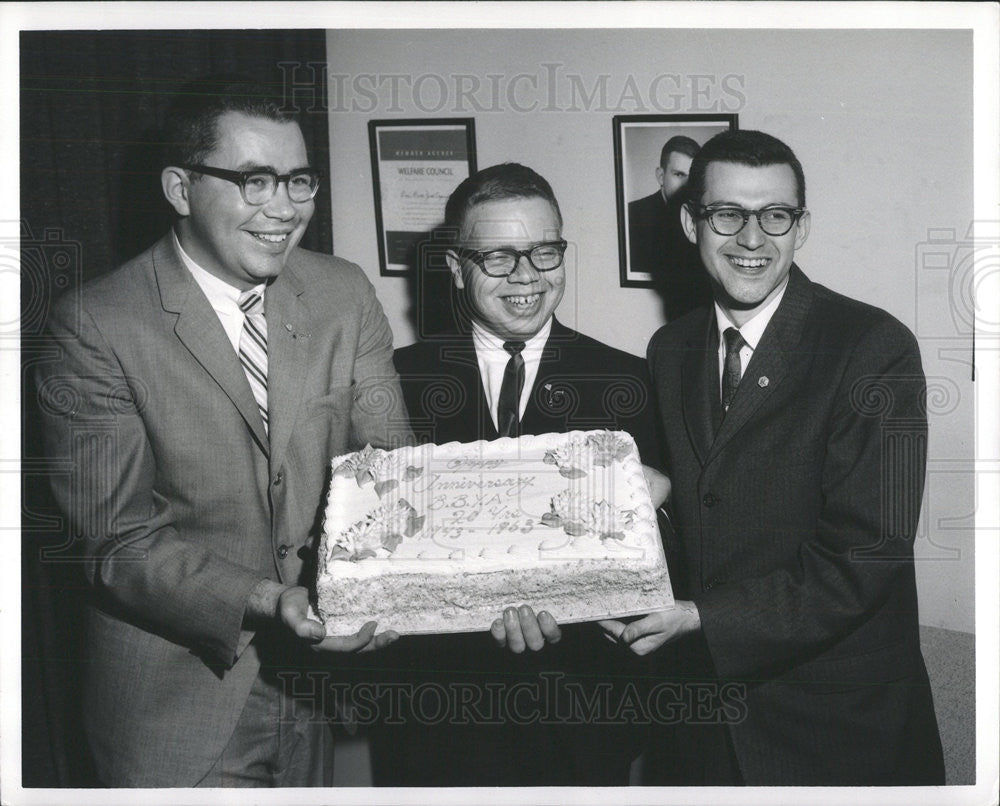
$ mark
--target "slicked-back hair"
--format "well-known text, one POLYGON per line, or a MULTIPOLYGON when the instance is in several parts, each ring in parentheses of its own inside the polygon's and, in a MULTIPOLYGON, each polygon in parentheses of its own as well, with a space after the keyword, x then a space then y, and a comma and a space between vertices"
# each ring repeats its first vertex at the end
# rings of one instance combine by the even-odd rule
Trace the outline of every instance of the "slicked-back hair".
POLYGON ((661 168, 666 169, 669 159, 669 155, 676 152, 694 158, 701 148, 696 141, 689 137, 682 135, 677 135, 670 138, 664 145, 661 151, 659 164, 661 168))
POLYGON ((174 96, 165 122, 162 161, 164 166, 187 164, 200 164, 218 145, 218 118, 228 112, 237 112, 278 122, 299 122, 295 112, 283 111, 283 99, 268 86, 237 75, 224 74, 196 80, 188 83, 174 96))
POLYGON ((446 204, 444 227, 455 243, 460 236, 465 219, 471 209, 480 203, 520 198, 543 198, 551 204, 561 227, 562 219, 560 208, 549 183, 534 170, 518 163, 508 162, 484 168, 461 182, 450 196, 446 204))
POLYGON ((775 165, 788 165, 793 169, 797 184, 798 206, 806 207, 805 179, 802 165, 790 147, 776 137, 760 131, 748 130, 726 130, 708 140, 693 159, 685 191, 686 202, 701 203, 704 191, 707 166, 713 162, 726 162, 756 167, 775 165))

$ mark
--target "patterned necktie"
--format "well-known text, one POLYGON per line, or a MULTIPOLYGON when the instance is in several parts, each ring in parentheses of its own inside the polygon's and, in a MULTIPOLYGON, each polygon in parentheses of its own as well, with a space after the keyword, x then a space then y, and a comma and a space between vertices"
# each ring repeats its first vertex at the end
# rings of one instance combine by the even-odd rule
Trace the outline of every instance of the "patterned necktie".
POLYGON ((512 437, 517 436, 519 417, 520 399, 524 384, 525 378, 524 360, 521 353, 525 346, 525 342, 517 341, 508 341, 502 345, 511 357, 506 366, 499 396, 497 413, 498 431, 500 436, 512 437))
POLYGON ((266 434, 268 431, 267 382, 267 331, 262 298, 258 292, 252 289, 241 293, 239 300, 239 306, 245 317, 239 343, 239 357, 260 412, 266 434))
POLYGON ((741 369, 740 350, 747 344, 738 329, 730 327, 725 330, 724 335, 726 350, 721 399, 723 412, 727 411, 734 397, 741 378, 741 369))

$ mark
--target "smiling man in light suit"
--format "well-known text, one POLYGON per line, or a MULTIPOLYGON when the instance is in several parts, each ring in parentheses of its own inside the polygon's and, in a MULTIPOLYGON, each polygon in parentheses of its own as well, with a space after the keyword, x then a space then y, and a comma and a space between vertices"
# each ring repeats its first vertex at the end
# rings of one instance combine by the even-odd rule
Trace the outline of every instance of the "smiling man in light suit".
POLYGON ((62 300, 53 313, 49 331, 57 358, 40 368, 38 384, 51 458, 68 461, 71 470, 54 479, 55 492, 72 525, 92 588, 84 725, 100 779, 107 786, 308 786, 332 782, 332 738, 322 714, 322 673, 337 662, 332 653, 377 648, 396 637, 369 624, 353 637, 333 640, 308 614, 309 562, 330 456, 371 443, 393 448, 410 435, 392 359, 391 332, 371 286, 357 265, 296 247, 312 217, 319 172, 310 167, 300 125, 258 86, 207 82, 184 89, 170 115, 162 190, 178 216, 173 230, 142 255, 62 300))

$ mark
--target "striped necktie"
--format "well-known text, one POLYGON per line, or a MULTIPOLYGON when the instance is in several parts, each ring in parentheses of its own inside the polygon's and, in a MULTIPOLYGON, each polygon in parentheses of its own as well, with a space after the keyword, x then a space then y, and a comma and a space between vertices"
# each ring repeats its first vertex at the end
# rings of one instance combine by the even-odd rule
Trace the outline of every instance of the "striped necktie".
POLYGON ((241 293, 239 300, 239 306, 244 315, 244 322, 239 343, 239 357, 260 412, 266 434, 268 430, 267 385, 267 331, 262 296, 256 290, 252 289, 241 293))

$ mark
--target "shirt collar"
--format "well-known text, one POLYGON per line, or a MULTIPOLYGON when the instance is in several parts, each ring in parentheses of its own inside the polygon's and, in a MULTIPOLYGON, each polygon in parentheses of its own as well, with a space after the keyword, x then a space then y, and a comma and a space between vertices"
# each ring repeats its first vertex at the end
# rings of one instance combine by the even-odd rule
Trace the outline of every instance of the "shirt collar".
MULTIPOLYGON (((237 309, 242 291, 207 271, 198 264, 185 252, 174 230, 171 230, 173 242, 182 261, 206 296, 214 309, 230 310, 234 305, 237 309)), ((263 299, 266 283, 263 283, 253 288, 263 299)))
MULTIPOLYGON (((751 350, 755 350, 765 330, 781 301, 788 285, 788 278, 786 277, 783 287, 768 304, 738 329, 744 340, 751 350)), ((720 344, 724 344, 723 332, 727 329, 735 326, 728 317, 718 302, 715 302, 716 321, 720 344)))
MULTIPOLYGON (((506 356, 503 346, 505 340, 498 337, 486 329, 478 321, 472 321, 472 334, 474 343, 478 349, 483 349, 487 351, 500 351, 506 356)), ((521 355, 540 353, 549 337, 552 325, 552 317, 550 317, 540 330, 533 336, 525 341, 525 347, 521 355)))

